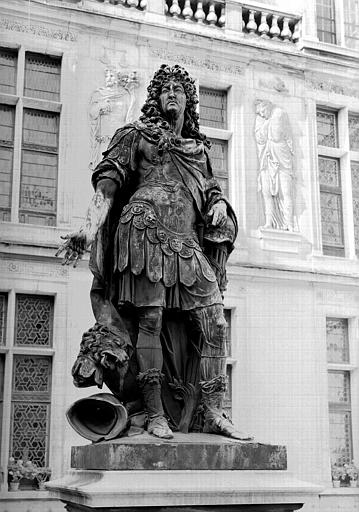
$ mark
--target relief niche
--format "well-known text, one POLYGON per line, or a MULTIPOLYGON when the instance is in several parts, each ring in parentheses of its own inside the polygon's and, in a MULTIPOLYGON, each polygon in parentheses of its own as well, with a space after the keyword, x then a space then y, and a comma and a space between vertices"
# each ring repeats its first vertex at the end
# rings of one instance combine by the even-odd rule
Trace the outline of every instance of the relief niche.
POLYGON ((109 66, 105 71, 105 86, 97 88, 91 95, 89 112, 91 144, 91 158, 89 166, 92 171, 101 159, 102 152, 105 151, 114 133, 119 127, 132 121, 135 119, 136 92, 139 86, 139 82, 136 71, 129 71, 119 70, 109 66))
POLYGON ((294 231, 294 216, 295 186, 294 157, 292 132, 288 116, 285 111, 268 100, 258 99, 255 103, 255 137, 259 162, 258 189, 261 194, 264 210, 265 222, 259 229, 272 229, 294 231))

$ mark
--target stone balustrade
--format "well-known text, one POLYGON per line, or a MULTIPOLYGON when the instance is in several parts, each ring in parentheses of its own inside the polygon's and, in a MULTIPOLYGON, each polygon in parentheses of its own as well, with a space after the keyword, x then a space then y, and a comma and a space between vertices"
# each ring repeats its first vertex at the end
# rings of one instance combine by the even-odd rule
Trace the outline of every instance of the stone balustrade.
POLYGON ((62 4, 77 4, 78 7, 89 8, 93 7, 97 4, 102 4, 106 10, 106 6, 123 6, 127 7, 141 10, 145 10, 147 6, 147 0, 62 0, 62 4))
POLYGON ((301 16, 277 11, 270 8, 263 7, 259 8, 254 5, 256 4, 242 4, 242 31, 251 35, 256 35, 264 38, 287 42, 297 43, 301 36, 301 16))
POLYGON ((225 0, 165 0, 165 14, 171 17, 183 19, 189 21, 225 28, 228 24, 225 17, 230 22, 231 11, 234 7, 240 10, 241 14, 241 25, 236 29, 245 33, 263 38, 295 43, 299 41, 301 32, 301 16, 273 10, 270 6, 264 8, 254 4, 238 2, 225 2, 225 0))
MULTIPOLYGON (((278 11, 269 6, 251 1, 243 2, 236 0, 52 0, 58 5, 74 4, 80 9, 108 12, 112 15, 121 16, 121 8, 131 8, 138 11, 145 11, 149 13, 155 13, 191 23, 197 23, 203 26, 216 27, 229 33, 242 33, 248 36, 288 43, 296 43, 300 40, 302 16, 298 13, 278 11)), ((46 3, 52 3, 51 0, 42 0, 46 3)))

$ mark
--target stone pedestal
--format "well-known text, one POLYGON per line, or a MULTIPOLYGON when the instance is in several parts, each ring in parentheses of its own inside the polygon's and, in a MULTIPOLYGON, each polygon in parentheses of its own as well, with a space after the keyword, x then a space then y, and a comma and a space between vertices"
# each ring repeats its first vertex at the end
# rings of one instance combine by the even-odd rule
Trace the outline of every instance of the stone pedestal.
POLYGON ((223 512, 247 511, 252 512, 288 512, 300 509, 305 502, 319 493, 321 489, 311 484, 294 479, 286 470, 286 451, 284 447, 251 443, 243 443, 218 436, 201 434, 176 434, 173 440, 159 440, 145 434, 139 436, 72 448, 72 468, 62 480, 48 482, 47 489, 64 502, 69 512, 223 512))
POLYGON ((281 253, 298 255, 303 249, 304 240, 300 233, 271 229, 261 228, 253 233, 255 238, 260 239, 262 251, 271 251, 281 253))
POLYGON ((145 433, 139 436, 127 437, 85 446, 73 447, 71 463, 72 468, 84 470, 109 470, 113 471, 136 470, 266 470, 285 470, 287 466, 286 451, 284 446, 278 446, 256 443, 243 443, 220 436, 209 434, 186 434, 176 433, 174 439, 168 440, 155 438, 149 434, 145 433))

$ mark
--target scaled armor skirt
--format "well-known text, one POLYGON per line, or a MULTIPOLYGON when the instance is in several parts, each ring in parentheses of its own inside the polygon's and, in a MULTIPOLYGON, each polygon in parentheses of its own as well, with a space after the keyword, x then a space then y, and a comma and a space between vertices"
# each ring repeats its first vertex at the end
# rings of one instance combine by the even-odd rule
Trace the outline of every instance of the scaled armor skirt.
POLYGON ((199 245, 196 233, 174 233, 165 228, 156 214, 152 205, 143 201, 130 202, 124 209, 119 224, 115 241, 115 268, 118 278, 118 303, 132 303, 135 307, 150 306, 160 306, 170 309, 188 310, 222 303, 222 299, 214 272, 199 245))

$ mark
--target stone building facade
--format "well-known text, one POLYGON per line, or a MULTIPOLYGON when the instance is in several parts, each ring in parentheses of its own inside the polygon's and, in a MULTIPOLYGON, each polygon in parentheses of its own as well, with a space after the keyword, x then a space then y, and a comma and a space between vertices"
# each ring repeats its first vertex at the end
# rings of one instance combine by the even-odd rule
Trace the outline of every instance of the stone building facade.
POLYGON ((93 322, 89 301, 90 274, 85 260, 77 269, 62 267, 54 255, 60 236, 80 226, 91 193, 90 174, 115 128, 138 117, 149 80, 161 63, 182 64, 197 80, 200 99, 199 111, 202 129, 211 140, 214 171, 236 211, 239 222, 239 239, 228 268, 229 284, 225 302, 229 324, 230 357, 228 365, 231 387, 227 402, 236 423, 261 441, 287 445, 289 471, 299 478, 319 485, 322 490, 303 510, 353 512, 359 508, 359 487, 351 488, 348 481, 333 489, 331 462, 341 467, 354 459, 359 462, 359 112, 359 0, 323 0, 243 2, 236 0, 31 0, 0 1, 0 216, 0 413, 2 485, 0 508, 10 511, 63 511, 62 504, 50 499, 46 491, 33 490, 31 482, 22 482, 18 492, 8 492, 6 469, 9 455, 28 458, 51 468, 54 479, 69 469, 70 446, 84 442, 66 424, 65 411, 73 401, 90 393, 73 388, 70 372, 82 334, 93 322))

